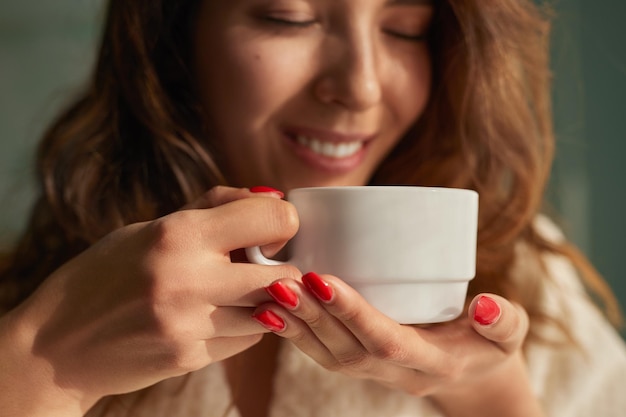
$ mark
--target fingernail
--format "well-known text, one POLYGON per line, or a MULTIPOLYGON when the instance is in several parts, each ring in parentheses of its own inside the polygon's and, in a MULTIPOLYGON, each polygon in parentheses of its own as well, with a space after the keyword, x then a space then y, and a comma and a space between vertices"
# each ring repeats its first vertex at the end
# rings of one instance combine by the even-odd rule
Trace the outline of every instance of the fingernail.
POLYGON ((274 193, 280 196, 280 198, 284 198, 284 194, 282 191, 275 189, 271 187, 263 186, 255 186, 250 188, 250 191, 254 193, 274 193))
POLYGON ((252 317, 256 320, 262 325, 266 328, 270 330, 275 332, 279 332, 285 329, 285 323, 283 319, 273 312, 269 310, 265 310, 261 312, 253 314, 252 317))
POLYGON ((309 272, 302 277, 302 280, 305 285, 316 297, 322 301, 327 302, 331 300, 333 296, 333 291, 329 284, 324 281, 321 277, 313 272, 309 272))
POLYGON ((298 298, 297 294, 281 282, 276 282, 265 288, 269 295, 273 297, 277 302, 291 309, 295 308, 298 304, 298 298))
POLYGON ((491 298, 486 296, 481 296, 478 300, 476 304, 474 315, 474 320, 482 325, 490 325, 497 321, 500 316, 501 312, 499 305, 491 298))

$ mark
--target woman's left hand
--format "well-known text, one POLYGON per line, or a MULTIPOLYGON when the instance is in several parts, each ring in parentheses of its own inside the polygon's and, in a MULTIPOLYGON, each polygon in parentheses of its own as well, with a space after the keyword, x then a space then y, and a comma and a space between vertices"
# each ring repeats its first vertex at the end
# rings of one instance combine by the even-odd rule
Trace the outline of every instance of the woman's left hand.
POLYGON ((449 416, 542 416, 540 406, 533 394, 527 377, 521 347, 528 330, 528 316, 523 308, 493 294, 477 295, 470 304, 467 316, 444 324, 428 326, 401 325, 381 313, 364 300, 356 291, 334 276, 309 273, 300 282, 290 279, 281 279, 266 288, 276 302, 263 304, 257 308, 254 316, 262 325, 294 343, 300 349, 327 369, 340 372, 353 377, 374 380, 384 385, 420 397, 428 396, 449 416))

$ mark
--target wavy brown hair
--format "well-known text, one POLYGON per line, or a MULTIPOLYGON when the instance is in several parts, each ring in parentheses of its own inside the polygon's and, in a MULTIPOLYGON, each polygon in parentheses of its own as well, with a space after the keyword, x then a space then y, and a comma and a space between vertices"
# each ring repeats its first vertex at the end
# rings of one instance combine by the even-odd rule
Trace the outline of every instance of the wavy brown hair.
MULTIPOLYGON (((37 152, 38 198, 26 230, 13 251, 5 255, 0 263, 0 307, 6 311, 18 305, 55 269, 112 230, 129 223, 156 218, 181 207, 212 186, 229 183, 220 172, 219 144, 205 134, 199 100, 195 97, 191 33, 199 0, 110 0, 95 71, 83 94, 61 115, 46 133, 37 152)), ((608 309, 609 315, 616 320, 620 317, 614 297, 583 256, 570 245, 546 241, 534 230, 533 221, 541 206, 544 189, 550 170, 554 145, 551 118, 549 61, 549 13, 529 0, 450 0, 435 2, 436 13, 430 38, 435 75, 432 96, 425 112, 375 173, 371 184, 404 184, 461 187, 478 190, 480 197, 480 215, 477 276, 471 285, 470 295, 484 290, 498 293, 523 304, 536 324, 547 320, 540 307, 543 274, 525 277, 523 287, 511 279, 517 248, 522 243, 538 256, 545 251, 565 255, 579 267, 587 284, 608 309)))
MULTIPOLYGON (((450 0, 437 3, 437 14, 431 37, 434 65, 434 92, 426 112, 376 173, 373 182, 459 187, 477 190, 480 196, 480 211, 476 278, 470 284, 469 298, 483 291, 498 293, 522 304, 529 314, 532 324, 556 324, 568 341, 573 342, 563 317, 548 317, 542 309, 544 281, 550 279, 542 260, 542 253, 561 255, 569 259, 580 272, 584 283, 614 325, 620 326, 622 321, 618 303, 609 287, 582 253, 572 243, 549 240, 538 232, 534 221, 542 207, 544 192, 550 174, 555 143, 552 121, 549 58, 550 21, 554 12, 546 5, 538 6, 532 1, 506 0, 450 0), (536 268, 522 268, 523 276, 514 275, 519 248, 534 255, 536 268)), ((540 339, 537 326, 531 326, 529 340, 540 339)))

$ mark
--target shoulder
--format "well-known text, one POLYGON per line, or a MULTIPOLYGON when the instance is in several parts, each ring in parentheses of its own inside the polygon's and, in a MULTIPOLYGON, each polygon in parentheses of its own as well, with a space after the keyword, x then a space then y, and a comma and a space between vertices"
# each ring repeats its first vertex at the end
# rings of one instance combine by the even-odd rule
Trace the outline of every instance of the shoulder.
MULTIPOLYGON (((576 345, 552 345, 536 342, 527 344, 527 355, 530 376, 536 391, 543 401, 550 416, 577 416, 600 415, 607 417, 620 416, 626 408, 626 396, 622 394, 623 384, 626 380, 626 348, 623 340, 587 295, 583 284, 573 264, 564 256, 545 253, 542 257, 546 277, 543 281, 543 310, 550 315, 556 315, 567 318, 564 322, 568 328, 576 345)), ((564 241, 565 237, 561 230, 547 216, 540 216, 535 219, 535 230, 545 238, 554 242, 564 241)), ((546 334, 549 339, 549 330, 546 334)))

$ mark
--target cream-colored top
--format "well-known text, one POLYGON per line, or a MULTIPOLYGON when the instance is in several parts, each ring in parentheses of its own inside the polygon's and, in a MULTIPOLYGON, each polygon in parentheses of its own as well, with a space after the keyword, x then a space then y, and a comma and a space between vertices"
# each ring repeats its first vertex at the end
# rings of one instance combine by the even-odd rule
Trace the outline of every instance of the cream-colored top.
MULTIPOLYGON (((583 348, 584 353, 573 348, 556 348, 532 343, 527 349, 528 368, 532 384, 549 417, 626 417, 626 348, 623 341, 586 297, 577 275, 570 264, 562 258, 552 256, 546 259, 549 272, 554 278, 555 284, 546 288, 546 309, 557 314, 566 314, 574 335, 583 348)), ((388 389, 372 382, 354 379, 325 370, 290 344, 285 342, 280 352, 275 382, 275 397, 270 407, 270 417, 444 417, 427 399, 414 397, 388 389)), ((133 417, 239 417, 238 411, 231 407, 230 393, 222 365, 217 363, 184 377, 171 379, 160 383, 141 395, 131 394, 124 396, 105 412, 98 404, 87 416, 126 417, 129 407, 134 408, 133 417)), ((539 218, 538 225, 547 235, 559 240, 560 232, 544 218, 539 218)), ((519 268, 528 267, 520 262, 519 268)))

